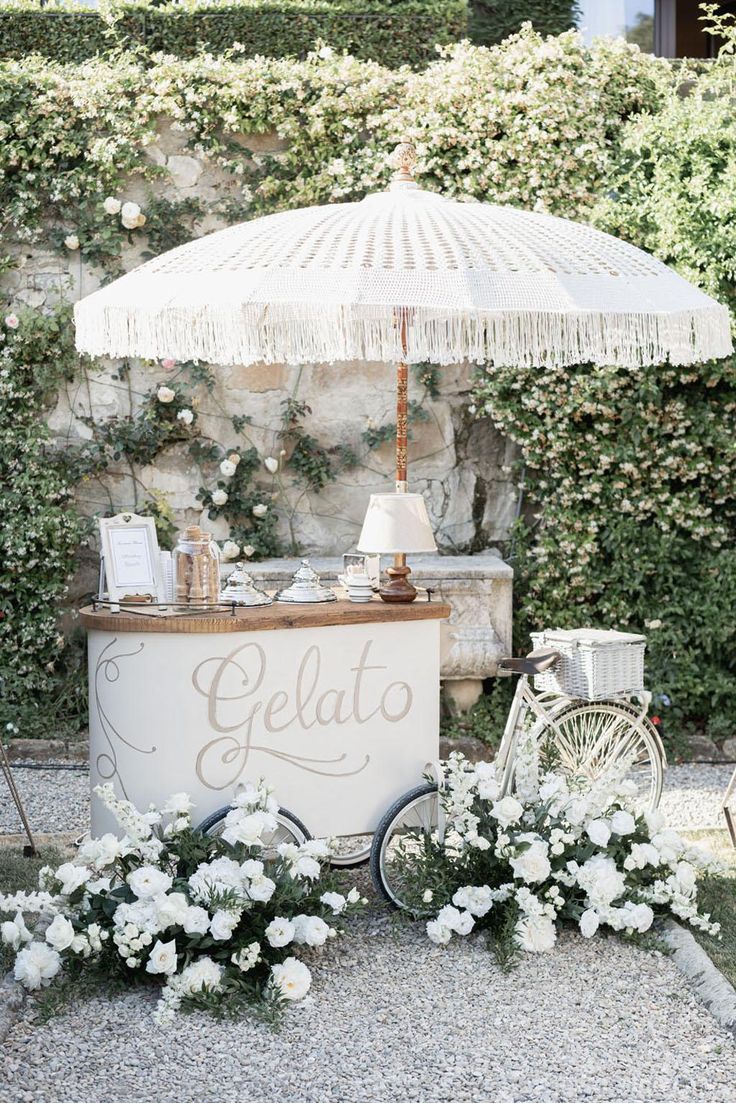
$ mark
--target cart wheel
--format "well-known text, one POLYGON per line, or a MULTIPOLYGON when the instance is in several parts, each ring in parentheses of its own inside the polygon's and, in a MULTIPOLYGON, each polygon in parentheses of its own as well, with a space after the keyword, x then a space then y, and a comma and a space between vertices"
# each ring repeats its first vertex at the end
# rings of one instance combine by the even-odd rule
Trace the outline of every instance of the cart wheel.
MULTIPOLYGON (((292 813, 284 808, 280 808, 275 817, 277 821, 277 827, 271 834, 263 836, 264 845, 263 852, 265 858, 276 858, 276 848, 283 843, 292 843, 299 845, 309 840, 311 836, 304 824, 292 813)), ((228 805, 217 810, 200 823, 197 830, 210 837, 217 837, 222 833, 226 816, 231 810, 232 806, 228 805)))
POLYGON ((375 831, 370 858, 371 875, 376 889, 392 906, 411 910, 414 915, 430 914, 415 897, 416 893, 415 881, 403 860, 405 856, 419 856, 429 841, 438 841, 439 827, 439 799, 437 785, 424 784, 407 792, 388 809, 375 831))
POLYGON ((345 869, 358 867, 366 864, 370 859, 373 837, 370 833, 351 836, 342 836, 333 840, 334 849, 331 851, 330 862, 331 867, 345 869))

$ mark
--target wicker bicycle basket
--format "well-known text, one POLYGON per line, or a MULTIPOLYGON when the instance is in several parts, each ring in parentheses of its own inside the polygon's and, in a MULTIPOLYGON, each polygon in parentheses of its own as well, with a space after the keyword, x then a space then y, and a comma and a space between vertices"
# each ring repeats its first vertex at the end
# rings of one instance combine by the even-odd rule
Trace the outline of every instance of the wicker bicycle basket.
POLYGON ((560 652, 561 660, 553 668, 534 678, 535 688, 540 691, 550 691, 588 700, 596 700, 636 694, 643 690, 645 636, 628 633, 590 629, 562 630, 547 630, 531 635, 535 648, 546 646, 560 652))

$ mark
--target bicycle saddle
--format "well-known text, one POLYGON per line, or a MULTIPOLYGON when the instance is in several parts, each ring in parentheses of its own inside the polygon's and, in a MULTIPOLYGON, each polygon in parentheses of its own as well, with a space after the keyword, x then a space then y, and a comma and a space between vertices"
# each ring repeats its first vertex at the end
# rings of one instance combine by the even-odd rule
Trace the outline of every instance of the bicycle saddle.
POLYGON ((549 648, 540 648, 533 651, 524 658, 504 658, 498 661, 498 673, 514 673, 530 675, 540 674, 554 666, 560 658, 560 653, 549 648))

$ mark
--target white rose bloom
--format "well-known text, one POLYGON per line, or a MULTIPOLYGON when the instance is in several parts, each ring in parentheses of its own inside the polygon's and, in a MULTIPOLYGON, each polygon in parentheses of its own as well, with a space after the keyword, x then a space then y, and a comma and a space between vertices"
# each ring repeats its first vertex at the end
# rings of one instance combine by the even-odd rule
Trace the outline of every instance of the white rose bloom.
POLYGON ((87 839, 83 842, 78 851, 78 856, 81 860, 90 865, 96 870, 100 870, 111 864, 123 854, 123 846, 120 840, 111 833, 107 833, 102 836, 94 839, 87 839))
POLYGON ((227 911, 220 909, 215 912, 210 923, 210 932, 214 940, 223 941, 229 939, 240 921, 240 912, 227 911))
POLYGON ((128 885, 139 900, 148 900, 162 893, 166 893, 172 886, 172 877, 156 867, 148 865, 140 867, 129 874, 126 879, 128 885))
POLYGON ((657 849, 663 862, 670 864, 674 864, 686 848, 686 844, 684 842, 676 832, 670 829, 665 829, 653 836, 651 842, 657 849))
POLYGON ((222 550, 224 560, 234 560, 240 555, 240 546, 232 540, 228 540, 224 542, 222 550))
POLYGON ((311 984, 311 974, 306 965, 293 957, 289 957, 283 963, 272 966, 272 976, 274 985, 282 997, 287 1000, 293 1001, 302 999, 307 993, 311 984))
POLYGON ((73 939, 69 947, 72 953, 77 954, 81 954, 85 957, 89 956, 92 947, 87 937, 82 934, 76 934, 73 939))
POLYGON ((56 915, 47 929, 45 933, 45 939, 52 948, 60 952, 70 947, 75 937, 75 931, 71 922, 62 915, 56 915))
POLYGON ((598 819, 590 822, 586 828, 586 832, 593 843, 600 847, 606 847, 610 839, 611 832, 605 821, 598 819))
POLYGON ((519 821, 524 811, 523 805, 514 797, 508 795, 493 804, 490 814, 497 819, 499 823, 503 828, 519 821))
POLYGON ((216 963, 210 957, 201 957, 183 969, 179 979, 182 991, 187 994, 203 991, 205 989, 212 991, 218 990, 220 986, 224 967, 216 963))
POLYGON ((294 931, 294 942, 301 944, 305 944, 312 947, 321 947, 331 935, 333 929, 320 917, 301 914, 295 917, 293 921, 294 931))
POLYGON ((274 816, 270 813, 260 810, 244 815, 242 809, 234 809, 226 815, 225 828, 222 833, 223 840, 232 845, 239 843, 249 846, 262 845, 262 836, 265 831, 275 831, 278 825, 274 816))
POLYGON ((590 908, 584 911, 581 916, 579 922, 580 932, 584 937, 589 938, 595 934, 599 926, 599 917, 594 909, 590 908))
POLYGON ((237 966, 241 972, 247 972, 259 962, 260 958, 260 943, 254 942, 231 955, 231 962, 237 966))
POLYGON ((300 846, 300 853, 305 854, 318 859, 326 859, 330 857, 331 853, 331 849, 329 843, 324 839, 309 839, 300 846))
POLYGON ((64 244, 67 249, 71 251, 75 251, 79 249, 80 245, 79 239, 76 234, 69 234, 64 240, 64 244))
POLYGON ((556 941, 556 932, 553 920, 549 916, 527 915, 518 922, 515 927, 515 937, 518 944, 523 950, 532 953, 539 953, 548 952, 552 950, 556 941))
POLYGON ((646 904, 642 903, 638 904, 634 904, 629 901, 623 906, 626 913, 625 925, 632 928, 639 933, 645 933, 652 925, 654 918, 653 910, 646 904))
POLYGON ((252 513, 255 517, 259 518, 264 516, 268 511, 268 505, 261 503, 255 505, 252 509, 252 513))
POLYGON ((120 213, 122 204, 120 200, 111 196, 104 199, 103 207, 106 213, 110 215, 116 215, 120 213))
POLYGON ((440 911, 437 916, 437 923, 442 927, 444 927, 460 935, 468 935, 474 926, 474 920, 469 911, 462 911, 451 905, 445 905, 440 911))
POLYGON ((275 474, 278 470, 279 466, 279 463, 277 459, 271 456, 264 458, 264 465, 271 474, 275 474))
POLYGON ((0 931, 3 943, 9 945, 15 952, 19 949, 22 943, 31 941, 33 937, 27 928, 22 913, 19 911, 16 915, 15 920, 3 922, 0 928, 0 931))
POLYGON ((308 855, 301 855, 292 862, 290 870, 290 874, 293 879, 302 878, 311 880, 315 880, 319 879, 321 871, 319 862, 315 859, 308 855))
POLYGON ((181 924, 186 934, 199 934, 203 935, 209 932, 210 917, 208 912, 204 908, 197 906, 190 906, 187 911, 181 924))
POLYGON ((218 488, 213 491, 211 496, 213 504, 216 506, 223 506, 228 500, 228 494, 223 488, 218 488))
POLYGON ((120 212, 123 226, 127 229, 132 229, 137 228, 140 223, 141 209, 137 203, 129 201, 122 205, 120 212))
POLYGON ((628 812, 624 810, 618 810, 610 817, 610 825, 613 832, 620 836, 624 836, 634 833, 636 829, 636 823, 634 817, 628 812))
POLYGON ((163 894, 157 895, 153 900, 158 920, 162 928, 175 925, 183 925, 189 910, 189 904, 186 896, 178 891, 167 895, 163 894))
POLYGON ((35 990, 49 983, 61 968, 61 959, 58 952, 43 942, 32 942, 19 952, 15 960, 14 969, 14 977, 29 990, 35 990))
POLYGON ((499 794, 499 784, 495 779, 480 779, 477 787, 479 799, 493 801, 497 799, 499 794))
POLYGON ((195 806, 189 795, 185 792, 179 792, 171 795, 161 809, 161 812, 165 814, 184 815, 190 813, 195 806))
POLYGON ((276 917, 269 923, 264 932, 267 940, 272 947, 279 948, 289 944, 294 939, 295 931, 295 926, 289 919, 282 917, 276 917))
POLYGON ((187 408, 183 408, 177 412, 177 419, 188 426, 192 424, 194 415, 191 409, 187 408))
POLYGON ((84 866, 79 866, 72 863, 65 863, 56 869, 56 877, 61 885, 61 893, 68 896, 73 894, 76 891, 90 879, 92 875, 91 870, 84 866))
POLYGON ((529 842, 528 848, 509 860, 515 876, 528 884, 544 882, 550 875, 551 867, 549 860, 547 843, 533 833, 525 833, 518 837, 517 842, 529 842))
POLYGON ((348 903, 355 904, 359 902, 361 898, 359 892, 356 888, 352 888, 348 893, 347 898, 348 903))
POLYGON ((165 943, 159 940, 152 946, 146 966, 146 973, 170 975, 176 972, 178 958, 175 939, 165 943))
POLYGON ((597 907, 609 905, 625 892, 625 880, 623 875, 617 868, 613 859, 600 855, 594 855, 573 872, 579 885, 586 893, 592 905, 597 907))
POLYGON ((157 389, 157 397, 158 401, 164 404, 167 404, 172 402, 176 396, 176 392, 167 386, 163 385, 157 389))
POLYGON ((582 824, 588 813, 588 806, 586 801, 581 798, 574 798, 567 803, 564 809, 564 814, 569 823, 574 826, 578 826, 582 824))
POLYGON ((249 558, 253 556, 256 550, 254 546, 250 545, 244 545, 242 549, 242 553, 245 558, 249 558))
POLYGON ((228 459, 223 459, 219 465, 219 469, 223 476, 228 477, 232 477, 235 473, 237 466, 228 459))
POLYGON ((275 882, 267 876, 262 875, 253 878, 250 882, 248 888, 248 894, 251 899, 258 902, 266 902, 272 898, 276 888, 275 882))
POLYGON ((242 863, 240 867, 243 876, 247 878, 258 878, 264 875, 264 865, 262 861, 254 859, 248 859, 242 863))
MULTIPOLYGON (((428 903, 432 902, 433 898, 433 894, 432 890, 428 889, 423 892, 422 900, 424 903, 428 903)), ((453 901, 456 903, 458 901, 453 901)))
POLYGON ((676 867, 675 872, 678 884, 683 894, 687 896, 693 894, 696 888, 697 875, 696 870, 690 863, 683 861, 679 861, 676 867))
POLYGON ((493 893, 488 885, 482 886, 468 886, 457 890, 453 897, 453 903, 459 908, 464 908, 475 917, 481 917, 487 914, 493 905, 493 893))
POLYGON ((446 945, 450 940, 452 936, 452 932, 449 928, 442 925, 435 919, 427 922, 426 927, 428 937, 434 943, 438 945, 446 945))
POLYGON ((347 900, 342 894, 334 892, 327 892, 320 897, 320 901, 332 910, 334 915, 342 913, 347 906, 347 900))

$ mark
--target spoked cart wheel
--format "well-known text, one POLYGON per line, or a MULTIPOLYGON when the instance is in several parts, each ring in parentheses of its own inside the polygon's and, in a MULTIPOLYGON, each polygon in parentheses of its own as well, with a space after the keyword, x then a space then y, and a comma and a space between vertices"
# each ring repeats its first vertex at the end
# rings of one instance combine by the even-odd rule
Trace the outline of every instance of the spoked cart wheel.
MULTIPOLYGON (((666 758, 659 734, 646 716, 642 716, 642 710, 626 701, 585 701, 573 701, 552 713, 553 724, 541 723, 536 733, 537 743, 549 741, 559 759, 557 767, 569 776, 594 780, 622 766, 622 777, 635 781, 638 791, 633 802, 639 813, 657 808, 661 796, 666 758)), ((513 792, 513 776, 507 789, 513 792)), ((513 761, 510 766, 513 773, 513 761)))
POLYGON ((393 907, 411 910, 414 915, 432 914, 417 896, 416 881, 406 869, 403 859, 407 856, 418 859, 431 841, 439 842, 441 827, 441 810, 437 784, 426 783, 411 790, 398 799, 386 812, 375 831, 370 858, 371 876, 376 889, 393 907))
MULTIPOLYGON (((277 826, 274 831, 263 835, 263 854, 267 859, 276 857, 277 847, 284 843, 291 843, 299 845, 309 840, 311 836, 304 824, 292 813, 281 807, 276 815, 277 826)), ((200 823, 197 829, 203 834, 212 837, 220 836, 224 829, 226 816, 232 810, 230 804, 217 810, 200 823)))

